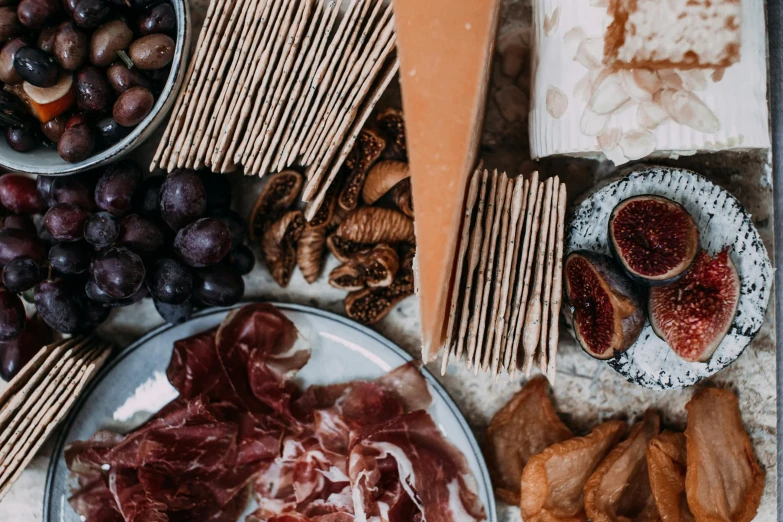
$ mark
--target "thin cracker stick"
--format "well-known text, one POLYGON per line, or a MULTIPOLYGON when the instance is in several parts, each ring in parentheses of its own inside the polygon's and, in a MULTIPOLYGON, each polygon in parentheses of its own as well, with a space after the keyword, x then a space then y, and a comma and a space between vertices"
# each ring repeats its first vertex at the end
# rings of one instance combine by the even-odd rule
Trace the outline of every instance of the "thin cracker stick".
POLYGON ((567 195, 567 189, 563 182, 559 188, 559 193, 557 211, 558 215, 557 220, 557 232, 554 277, 552 292, 551 317, 550 323, 548 345, 549 352, 547 374, 547 376, 554 387, 556 379, 556 358, 558 349, 559 335, 559 320, 562 301, 562 286, 563 264, 565 215, 567 195))
POLYGON ((546 269, 544 277, 544 289, 542 297, 541 332, 541 337, 539 343, 539 355, 538 360, 539 368, 544 375, 546 375, 548 362, 548 353, 547 346, 549 314, 552 286, 552 277, 555 251, 555 238, 557 223, 557 213, 558 193, 560 182, 557 175, 552 183, 553 189, 552 201, 550 207, 550 217, 548 225, 548 237, 546 255, 546 269))

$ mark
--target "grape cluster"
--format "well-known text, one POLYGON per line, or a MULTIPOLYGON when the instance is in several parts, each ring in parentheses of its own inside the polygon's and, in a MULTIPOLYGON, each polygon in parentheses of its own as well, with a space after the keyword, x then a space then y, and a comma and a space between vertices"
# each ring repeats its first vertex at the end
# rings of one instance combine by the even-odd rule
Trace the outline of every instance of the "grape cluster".
POLYGON ((195 308, 203 306, 229 306, 239 301, 244 295, 243 275, 251 270, 255 262, 253 253, 245 244, 246 224, 243 218, 230 208, 231 190, 226 177, 206 172, 183 170, 143 179, 141 170, 133 163, 125 161, 108 166, 101 172, 65 177, 38 176, 37 182, 23 175, 7 174, 0 177, 0 205, 14 214, 5 216, 0 234, 0 264, 3 268, 0 292, 0 341, 9 342, 19 338, 27 325, 21 295, 33 303, 42 320, 58 332, 71 334, 91 331, 106 320, 112 309, 129 305, 151 295, 160 314, 167 322, 174 323, 187 319, 195 308), (36 214, 43 214, 40 232, 31 216, 36 214))

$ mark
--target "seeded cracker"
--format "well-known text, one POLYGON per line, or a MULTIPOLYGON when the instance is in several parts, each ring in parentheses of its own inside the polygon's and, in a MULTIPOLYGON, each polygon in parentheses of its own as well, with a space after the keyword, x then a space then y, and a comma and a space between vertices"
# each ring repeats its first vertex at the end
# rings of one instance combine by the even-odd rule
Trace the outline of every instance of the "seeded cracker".
MULTIPOLYGON (((368 98, 364 107, 360 110, 346 141, 343 144, 340 155, 334 164, 328 178, 319 188, 316 197, 312 200, 318 204, 314 208, 318 208, 326 193, 336 177, 344 161, 362 130, 364 125, 388 86, 399 70, 399 62, 395 57, 393 61, 382 75, 380 80, 376 85, 372 93, 368 98)), ((306 218, 310 219, 310 215, 306 214, 306 218)))
POLYGON ((509 267, 510 271, 510 276, 506 309, 504 317, 505 323, 501 333, 502 355, 503 367, 510 374, 509 362, 511 357, 511 343, 509 343, 510 338, 513 337, 513 312, 514 296, 516 295, 517 273, 524 270, 521 254, 524 245, 525 225, 530 187, 530 181, 520 174, 518 181, 523 180, 521 208, 518 217, 517 225, 514 237, 514 246, 512 262, 509 267))
MULTIPOLYGON (((349 94, 353 93, 361 80, 357 78, 360 72, 364 70, 365 60, 372 60, 371 52, 376 48, 376 42, 386 26, 392 13, 392 4, 387 6, 381 19, 374 25, 378 12, 383 5, 382 1, 375 0, 375 8, 371 15, 359 41, 355 46, 346 64, 347 65, 334 86, 328 100, 321 109, 317 120, 319 123, 313 140, 306 150, 310 150, 315 146, 322 147, 328 134, 340 120, 335 121, 336 116, 342 113, 342 108, 350 99, 349 94)), ((304 157, 309 157, 307 152, 304 157)))
MULTIPOLYGON (((456 260, 456 266, 454 272, 446 339, 443 349, 442 375, 448 364, 449 355, 453 351, 452 342, 454 338, 458 306, 463 299, 470 299, 464 289, 469 283, 464 284, 463 267, 469 241, 472 217, 478 194, 480 170, 476 170, 471 176, 465 208, 456 260)), ((437 358, 437 354, 423 354, 423 359, 425 363, 437 358)))
MULTIPOLYGON (((311 12, 312 0, 303 0, 305 5, 300 5, 297 9, 294 21, 291 26, 291 32, 288 37, 271 83, 269 87, 269 95, 264 97, 258 118, 254 123, 252 130, 246 133, 245 141, 250 148, 245 150, 247 154, 257 154, 260 143, 256 137, 272 124, 273 120, 279 115, 279 108, 288 93, 286 89, 294 79, 304 53, 300 51, 304 31, 311 12)), ((262 174, 267 172, 254 169, 250 170, 262 174)), ((251 162, 243 162, 247 169, 251 162)))
POLYGON ((210 41, 205 63, 193 92, 192 101, 186 111, 182 127, 175 142, 174 147, 168 163, 168 170, 184 166, 185 153, 184 146, 192 130, 191 126, 193 119, 198 113, 198 108, 203 105, 206 93, 204 87, 210 78, 214 78, 215 72, 220 63, 226 48, 227 40, 232 32, 229 27, 233 26, 241 13, 225 4, 220 7, 219 12, 220 16, 215 33, 210 41))
POLYGON ((554 386, 556 378, 556 358, 558 349, 559 335, 559 322, 563 291, 562 286, 563 261, 564 245, 564 233, 565 215, 567 195, 566 186, 564 183, 559 186, 559 194, 557 208, 557 232, 554 275, 552 291, 551 308, 551 314, 548 343, 548 359, 547 376, 553 386, 554 386))
POLYGON ((494 202, 493 220, 489 229, 489 244, 487 254, 487 260, 484 272, 484 277, 482 297, 479 313, 479 319, 477 335, 477 344, 473 369, 475 375, 481 367, 485 350, 489 349, 485 341, 486 328, 488 317, 491 312, 492 294, 496 254, 499 236, 501 232, 501 223, 508 179, 505 174, 498 175, 496 169, 493 173, 496 178, 497 187, 494 202))
POLYGON ((500 230, 498 251, 495 264, 491 307, 489 311, 487 335, 484 345, 484 357, 482 365, 482 371, 486 372, 489 368, 492 357, 494 365, 495 354, 493 349, 495 336, 497 332, 495 328, 500 301, 505 270, 505 259, 508 248, 508 243, 509 225, 511 209, 511 202, 513 195, 513 185, 504 172, 505 184, 505 195, 501 214, 501 226, 500 230))
POLYGON ((203 44, 214 31, 216 24, 216 8, 223 3, 218 0, 212 0, 209 5, 202 29, 199 34, 196 50, 196 55, 192 57, 186 75, 186 86, 179 94, 169 120, 150 167, 151 172, 159 165, 163 166, 167 163, 186 111, 189 105, 192 92, 198 80, 207 50, 203 44))
POLYGON ((526 313, 522 339, 525 357, 523 363, 523 370, 526 376, 529 376, 540 337, 542 304, 541 299, 542 288, 545 265, 545 260, 549 219, 551 212, 553 178, 548 178, 545 183, 544 197, 542 207, 540 226, 540 232, 536 246, 535 276, 526 313))
POLYGON ((542 297, 541 334, 539 343, 538 362, 541 371, 545 376, 547 372, 548 354, 548 330, 552 284, 552 277, 554 258, 556 228, 557 226, 557 207, 559 195, 559 177, 555 175, 553 183, 553 192, 548 229, 548 236, 546 256, 546 269, 544 277, 544 291, 542 297))
POLYGON ((538 173, 534 171, 531 183, 531 197, 535 197, 534 203, 529 200, 528 209, 533 208, 532 218, 526 233, 526 247, 524 265, 524 273, 520 272, 521 294, 517 293, 519 300, 515 308, 514 330, 512 354, 512 379, 515 374, 518 364, 518 353, 522 335, 522 328, 527 309, 528 296, 532 271, 533 261, 539 226, 540 214, 544 191, 543 183, 538 181, 538 173))
POLYGON ((506 239, 502 242, 507 245, 505 253, 505 257, 502 261, 503 271, 499 279, 501 283, 500 290, 500 299, 496 319, 491 324, 495 325, 493 329, 494 341, 492 351, 492 375, 498 375, 502 355, 501 351, 505 340, 505 324, 509 298, 509 289, 511 282, 511 275, 516 269, 515 263, 518 244, 518 225, 524 198, 523 189, 525 184, 521 175, 514 180, 513 187, 510 182, 508 189, 509 197, 506 204, 506 209, 509 214, 509 219, 506 239))
POLYGON ((228 113, 228 123, 223 125, 211 158, 212 170, 224 172, 223 165, 231 168, 231 155, 228 149, 229 144, 234 144, 243 129, 250 110, 251 99, 259 85, 262 72, 268 62, 272 46, 277 33, 276 26, 284 12, 281 8, 281 1, 269 0, 262 17, 262 22, 257 30, 250 56, 252 58, 242 71, 241 86, 238 95, 232 96, 228 113))
POLYGON ((498 179, 495 171, 489 177, 490 184, 486 199, 483 227, 483 236, 481 244, 479 261, 475 284, 475 290, 474 299, 471 305, 471 314, 468 333, 468 349, 466 363, 468 370, 472 367, 477 350, 477 340, 479 328, 479 322, 482 315, 485 274, 489 252, 489 245, 492 232, 496 207, 495 203, 498 190, 498 179))

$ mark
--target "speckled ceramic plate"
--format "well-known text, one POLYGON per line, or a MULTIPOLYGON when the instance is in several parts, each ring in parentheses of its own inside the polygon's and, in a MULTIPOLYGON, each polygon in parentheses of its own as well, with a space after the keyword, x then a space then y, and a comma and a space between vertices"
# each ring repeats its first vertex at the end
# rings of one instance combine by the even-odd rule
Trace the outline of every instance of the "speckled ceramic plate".
MULTIPOLYGON (((164 376, 172 351, 173 342, 218 325, 227 313, 227 309, 213 309, 199 313, 186 324, 158 328, 125 349, 101 370, 69 416, 57 441, 49 468, 44 499, 44 522, 78 522, 80 518, 67 503, 70 484, 62 449, 69 441, 87 439, 100 428, 128 431, 138 426, 177 395, 164 376)), ((300 386, 335 383, 358 379, 373 379, 412 359, 410 355, 372 330, 337 315, 300 305, 276 304, 312 344, 312 356, 308 363, 298 374, 296 380, 300 386)), ((463 452, 477 481, 480 495, 490 522, 496 522, 496 512, 489 475, 479 447, 466 421, 446 391, 425 369, 424 373, 433 396, 433 403, 429 410, 440 429, 453 444, 463 452)))
POLYGON ((695 220, 700 232, 700 247, 713 255, 726 248, 730 248, 730 255, 740 275, 741 287, 738 310, 730 330, 708 362, 704 363, 689 363, 678 357, 665 342, 655 335, 648 321, 636 343, 624 353, 606 362, 630 381, 652 389, 670 389, 690 386, 728 366, 740 356, 762 326, 769 301, 773 277, 773 269, 765 247, 752 221, 751 217, 735 197, 703 176, 689 170, 654 166, 635 170, 619 180, 612 182, 583 199, 577 206, 566 246, 566 252, 582 249, 609 255, 607 232, 610 213, 619 202, 636 195, 651 194, 663 196, 682 204, 695 220))

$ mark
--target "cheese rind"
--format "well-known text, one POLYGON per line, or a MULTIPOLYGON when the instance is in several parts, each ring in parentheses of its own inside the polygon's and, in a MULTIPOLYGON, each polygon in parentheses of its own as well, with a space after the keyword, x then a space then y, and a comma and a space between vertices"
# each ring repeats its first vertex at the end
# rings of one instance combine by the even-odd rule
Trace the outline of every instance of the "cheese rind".
POLYGON ((436 349, 443 343, 456 245, 458 238, 468 176, 474 169, 483 116, 500 0, 394 0, 398 53, 401 66, 400 77, 414 201, 417 239, 418 285, 421 304, 421 320, 424 355, 428 359, 430 347, 436 349))

